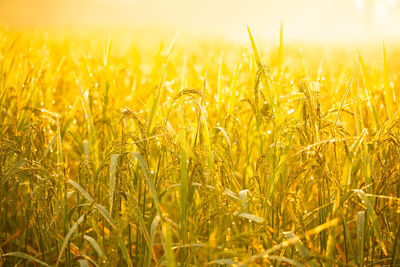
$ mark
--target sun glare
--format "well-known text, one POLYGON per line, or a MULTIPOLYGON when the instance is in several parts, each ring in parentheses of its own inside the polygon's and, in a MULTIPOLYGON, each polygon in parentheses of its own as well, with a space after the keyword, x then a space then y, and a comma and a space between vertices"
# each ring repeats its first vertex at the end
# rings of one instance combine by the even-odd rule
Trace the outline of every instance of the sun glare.
POLYGON ((375 6, 375 15, 379 18, 384 18, 388 15, 387 12, 387 8, 384 2, 378 2, 375 6))
POLYGON ((288 38, 303 39, 339 40, 357 38, 369 38, 373 39, 377 36, 395 37, 400 35, 400 27, 396 27, 394 23, 400 23, 400 11, 396 0, 331 0, 315 1, 307 0, 303 1, 287 0, 278 1, 266 0, 221 0, 217 1, 171 0, 167 1, 157 0, 68 0, 51 1, 47 0, 2 0, 0 4, 0 23, 11 27, 30 26, 50 27, 57 26, 82 26, 101 27, 106 26, 115 27, 160 26, 175 30, 179 28, 188 30, 215 33, 242 33, 244 25, 252 25, 264 37, 272 39, 275 35, 275 31, 283 20, 288 38))
POLYGON ((366 4, 365 0, 353 0, 355 7, 357 10, 358 11, 364 12, 366 8, 366 4))

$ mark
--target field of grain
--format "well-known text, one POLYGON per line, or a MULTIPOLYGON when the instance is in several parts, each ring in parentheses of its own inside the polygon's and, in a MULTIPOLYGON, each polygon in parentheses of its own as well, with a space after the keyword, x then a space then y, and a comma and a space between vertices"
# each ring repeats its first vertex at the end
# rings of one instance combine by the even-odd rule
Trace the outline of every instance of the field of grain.
POLYGON ((16 31, 1 29, 0 37, 0 265, 9 266, 274 266, 284 265, 305 266, 400 266, 400 143, 399 88, 400 46, 381 44, 369 47, 285 43, 281 35, 272 43, 264 43, 248 28, 248 39, 241 43, 220 40, 192 39, 183 33, 160 39, 137 36, 129 41, 120 36, 76 35, 72 32, 16 31))

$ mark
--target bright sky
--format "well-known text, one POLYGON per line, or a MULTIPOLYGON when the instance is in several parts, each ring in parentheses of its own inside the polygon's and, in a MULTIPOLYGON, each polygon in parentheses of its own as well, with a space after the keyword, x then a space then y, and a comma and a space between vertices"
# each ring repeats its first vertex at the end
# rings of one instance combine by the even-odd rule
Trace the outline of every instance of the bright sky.
POLYGON ((80 26, 84 25, 97 27, 110 26, 120 26, 124 27, 149 25, 154 26, 160 25, 173 29, 183 28, 193 31, 210 31, 214 33, 245 34, 245 27, 248 23, 257 34, 269 38, 276 38, 280 23, 283 19, 285 34, 288 38, 321 39, 326 40, 347 38, 400 37, 400 4, 395 0, 0 0, 0 24, 12 26, 80 26))

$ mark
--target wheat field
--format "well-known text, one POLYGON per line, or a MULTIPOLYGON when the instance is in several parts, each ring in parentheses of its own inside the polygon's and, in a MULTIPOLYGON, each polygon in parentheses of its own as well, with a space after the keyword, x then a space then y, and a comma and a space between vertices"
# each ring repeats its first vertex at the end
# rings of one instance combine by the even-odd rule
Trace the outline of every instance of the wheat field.
POLYGON ((399 89, 400 48, 394 45, 356 48, 341 45, 285 44, 282 34, 271 44, 258 39, 256 32, 243 28, 249 38, 243 43, 187 37, 181 33, 164 39, 137 37, 127 42, 122 36, 78 35, 71 32, 16 31, 1 29, 0 35, 0 265, 9 266, 243 266, 400 266, 400 144, 399 89))

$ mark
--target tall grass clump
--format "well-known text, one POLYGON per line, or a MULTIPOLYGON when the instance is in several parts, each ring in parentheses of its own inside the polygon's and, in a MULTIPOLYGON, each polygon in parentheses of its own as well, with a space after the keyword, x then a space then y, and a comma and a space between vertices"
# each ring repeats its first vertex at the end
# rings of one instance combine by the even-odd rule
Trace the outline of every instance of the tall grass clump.
POLYGON ((193 40, 182 35, 161 42, 157 40, 123 43, 122 39, 94 36, 82 38, 71 33, 16 33, 10 30, 0 31, 0 264, 34 266, 194 266, 201 265, 270 266, 286 265, 305 266, 368 266, 381 265, 398 266, 400 262, 400 124, 398 92, 399 47, 388 44, 355 50, 337 45, 325 49, 318 45, 285 44, 281 25, 279 43, 266 45, 248 28, 249 42, 243 46, 224 41, 193 40))

